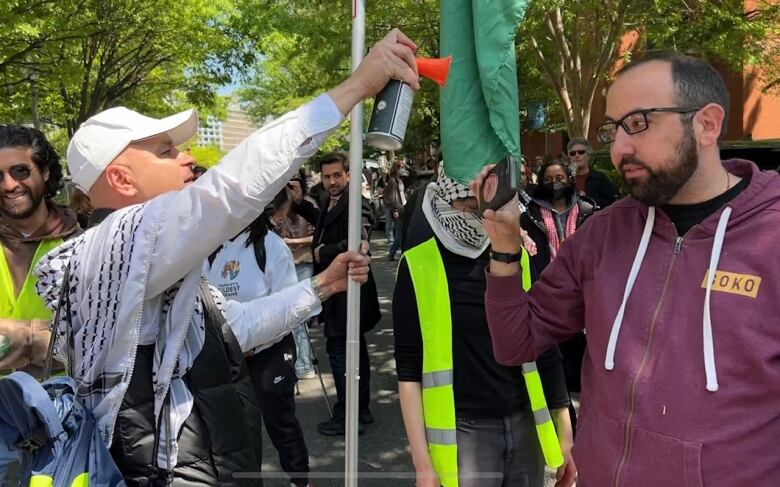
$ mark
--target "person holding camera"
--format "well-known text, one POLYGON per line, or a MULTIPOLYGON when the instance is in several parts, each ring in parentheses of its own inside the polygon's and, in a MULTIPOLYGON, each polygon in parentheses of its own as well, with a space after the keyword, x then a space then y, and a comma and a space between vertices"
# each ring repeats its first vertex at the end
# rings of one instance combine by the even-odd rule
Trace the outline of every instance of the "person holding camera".
MULTIPOLYGON (((729 96, 724 81, 713 67, 700 59, 676 54, 663 54, 627 64, 617 75, 607 94, 605 122, 597 129, 600 141, 609 145, 612 160, 631 196, 596 214, 560 246, 556 256, 527 293, 519 283, 523 265, 492 259, 487 272, 486 306, 495 357, 501 364, 514 365, 533 359, 549 346, 586 331, 588 343, 582 368, 582 398, 574 457, 579 467, 579 486, 613 486, 704 485, 711 487, 772 484, 780 467, 780 456, 759 454, 772 450, 780 433, 776 399, 780 394, 780 334, 776 333, 780 306, 780 259, 770 258, 780 241, 780 174, 762 172, 751 161, 721 160, 719 146, 728 122, 729 96)), ((518 255, 523 239, 516 199, 497 211, 485 211, 483 222, 494 253, 518 255)), ((488 171, 476 176, 471 187, 479 189, 488 171)))

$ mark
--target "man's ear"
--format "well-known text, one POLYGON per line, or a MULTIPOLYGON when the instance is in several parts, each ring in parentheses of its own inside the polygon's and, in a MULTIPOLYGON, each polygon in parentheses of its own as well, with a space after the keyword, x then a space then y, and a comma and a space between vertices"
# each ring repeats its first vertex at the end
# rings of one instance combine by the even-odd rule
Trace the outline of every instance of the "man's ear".
POLYGON ((715 103, 711 103, 703 107, 693 118, 694 133, 700 146, 707 147, 717 145, 721 132, 724 123, 725 113, 724 109, 719 105, 715 103))
POLYGON ((113 191, 120 195, 127 197, 135 197, 138 193, 135 178, 131 169, 125 166, 114 164, 110 164, 104 171, 107 184, 113 191))

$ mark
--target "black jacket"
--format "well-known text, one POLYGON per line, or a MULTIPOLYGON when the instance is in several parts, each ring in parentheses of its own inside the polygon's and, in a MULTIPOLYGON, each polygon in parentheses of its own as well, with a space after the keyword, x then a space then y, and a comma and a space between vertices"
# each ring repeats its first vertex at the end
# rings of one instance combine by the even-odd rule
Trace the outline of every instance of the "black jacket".
MULTIPOLYGON (((339 254, 348 250, 348 194, 346 189, 333 209, 328 210, 330 198, 327 194, 320 198, 316 206, 305 200, 296 205, 295 211, 315 226, 312 250, 322 245, 319 251, 320 262, 314 262, 314 271, 315 275, 327 268, 339 254)), ((347 293, 343 292, 332 296, 324 302, 320 320, 325 322, 325 336, 346 336, 347 308, 347 293)), ((361 288, 361 332, 372 330, 381 317, 375 281, 371 272, 369 272, 368 280, 361 288)), ((372 222, 372 213, 369 201, 362 197, 362 208, 363 238, 369 241, 372 222)))
POLYGON ((592 199, 596 202, 598 209, 602 209, 610 205, 616 201, 616 197, 617 191, 615 187, 606 175, 602 172, 595 169, 591 168, 586 179, 585 186, 585 192, 587 197, 592 199))
MULTIPOLYGON (((174 486, 263 486, 261 478, 238 480, 233 478, 233 472, 259 472, 262 461, 261 426, 257 420, 261 414, 239 345, 213 301, 204 300, 205 341, 201 351, 184 379, 194 399, 193 409, 183 426, 178 439, 179 449, 172 482, 174 486)), ((113 442, 110 451, 129 487, 165 486, 169 474, 158 471, 154 457, 157 436, 154 415, 153 367, 154 345, 138 346, 132 379, 122 402, 116 423, 113 442)))
POLYGON ((404 206, 401 195, 401 188, 399 182, 399 177, 395 177, 389 176, 385 185, 383 196, 383 202, 386 207, 392 210, 397 211, 400 213, 404 211, 404 206))

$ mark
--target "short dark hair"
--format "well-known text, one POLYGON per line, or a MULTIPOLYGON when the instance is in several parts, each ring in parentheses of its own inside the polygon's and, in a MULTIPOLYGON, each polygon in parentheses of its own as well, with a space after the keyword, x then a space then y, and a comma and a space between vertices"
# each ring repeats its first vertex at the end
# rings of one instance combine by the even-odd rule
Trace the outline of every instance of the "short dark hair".
MULTIPOLYGON (((617 74, 618 76, 644 64, 655 61, 665 62, 671 65, 675 96, 675 102, 679 106, 702 107, 713 102, 722 107, 725 113, 719 140, 726 133, 730 107, 729 94, 723 79, 713 66, 701 59, 671 51, 661 51, 649 54, 640 60, 624 66, 617 74)), ((683 115, 683 120, 689 123, 695 114, 683 115)))
POLYGON ((53 198, 63 187, 63 172, 60 163, 60 158, 43 133, 33 128, 16 125, 0 125, 0 149, 14 147, 32 149, 32 160, 41 172, 48 172, 49 176, 45 184, 45 190, 44 197, 48 199, 53 198))
POLYGON ((537 170, 537 179, 540 186, 542 184, 546 171, 549 167, 556 166, 560 166, 566 174, 570 183, 573 184, 576 178, 576 170, 572 164, 563 159, 552 159, 541 164, 537 170))
POLYGON ((330 152, 322 155, 318 160, 318 167, 321 172, 324 165, 336 163, 340 162, 342 165, 345 172, 349 172, 349 161, 347 155, 342 152, 335 151, 337 152, 330 152))

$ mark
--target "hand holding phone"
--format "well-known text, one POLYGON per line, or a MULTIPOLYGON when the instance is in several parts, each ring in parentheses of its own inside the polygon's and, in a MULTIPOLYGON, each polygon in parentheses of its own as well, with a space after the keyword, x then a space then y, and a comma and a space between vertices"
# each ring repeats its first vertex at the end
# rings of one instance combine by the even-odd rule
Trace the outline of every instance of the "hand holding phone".
POLYGON ((495 166, 487 166, 474 177, 470 184, 470 188, 479 201, 483 227, 491 242, 491 246, 494 251, 504 253, 516 253, 520 251, 523 243, 522 232, 520 228, 520 207, 518 196, 517 185, 512 183, 518 180, 511 175, 512 160, 503 161, 495 166), (495 178, 491 183, 490 178, 495 173, 495 178))
POLYGON ((513 198, 517 193, 518 188, 517 179, 518 174, 516 161, 513 157, 508 156, 490 169, 476 193, 478 198, 480 214, 484 214, 485 210, 490 209, 495 211, 501 208, 513 198))

